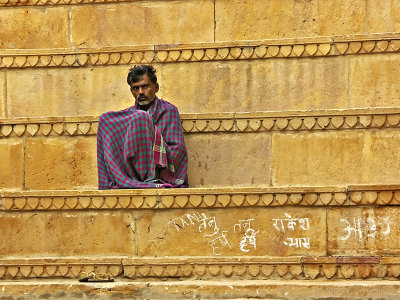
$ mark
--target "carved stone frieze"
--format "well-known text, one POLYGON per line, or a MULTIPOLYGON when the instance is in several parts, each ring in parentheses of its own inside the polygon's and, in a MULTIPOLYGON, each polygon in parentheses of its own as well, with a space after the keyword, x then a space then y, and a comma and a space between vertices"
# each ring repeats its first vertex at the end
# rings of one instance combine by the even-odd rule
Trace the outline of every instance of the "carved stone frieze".
MULTIPOLYGON (((359 110, 337 111, 333 110, 322 112, 315 111, 311 112, 281 113, 266 112, 250 113, 186 114, 181 114, 183 129, 185 133, 243 132, 293 131, 313 131, 332 130, 400 128, 400 109, 388 109, 359 110)), ((29 136, 64 136, 93 135, 97 134, 98 117, 52 117, 50 118, 14 118, 0 120, 0 138, 29 136)))
POLYGON ((0 7, 15 6, 44 6, 65 5, 89 4, 109 3, 124 2, 132 2, 132 0, 2 0, 0 3, 0 7))
POLYGON ((219 188, 205 189, 200 188, 157 190, 126 190, 112 191, 23 191, 19 192, 3 191, 0 195, 0 209, 4 211, 59 210, 106 209, 143 209, 200 208, 245 207, 294 206, 338 206, 361 205, 400 205, 400 186, 388 186, 376 187, 372 189, 361 187, 348 189, 344 187, 326 188, 299 187, 295 188, 268 188, 264 189, 256 188, 219 188))
POLYGON ((140 278, 175 278, 188 279, 192 278, 203 279, 223 278, 250 279, 306 279, 310 280, 361 279, 394 279, 400 277, 400 265, 398 259, 390 257, 281 257, 253 257, 249 256, 240 258, 230 257, 216 257, 136 258, 95 259, 84 258, 16 259, 0 259, 0 279, 49 278, 71 278, 86 279, 96 281, 108 281, 118 277, 125 277, 133 279, 140 278))
POLYGON ((22 50, 0 50, 0 68, 51 67, 93 66, 102 65, 123 65, 147 63, 161 63, 238 60, 282 58, 321 57, 355 54, 387 53, 400 52, 400 35, 392 34, 390 35, 356 36, 349 38, 342 37, 322 38, 311 38, 291 40, 267 40, 244 42, 226 42, 187 44, 178 46, 172 45, 165 45, 105 48, 87 49, 22 50))
POLYGON ((90 280, 106 280, 123 275, 122 259, 118 258, 112 259, 106 258, 98 259, 76 258, 47 258, 45 259, 0 259, 0 279, 33 278, 78 278, 90 280))

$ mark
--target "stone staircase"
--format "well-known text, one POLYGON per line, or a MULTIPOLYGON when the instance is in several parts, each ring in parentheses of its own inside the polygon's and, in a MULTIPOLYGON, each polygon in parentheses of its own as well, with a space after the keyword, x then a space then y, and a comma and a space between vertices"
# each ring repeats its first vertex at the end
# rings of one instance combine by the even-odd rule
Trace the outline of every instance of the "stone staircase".
POLYGON ((396 1, 267 1, 190 0, 182 1, 66 0, 2 0, 0 4, 0 227, 0 299, 70 298, 215 299, 268 298, 291 299, 335 298, 356 299, 396 299, 400 293, 400 242, 399 238, 400 170, 400 83, 400 3, 396 1), (189 189, 97 191, 96 138, 98 117, 102 112, 122 109, 132 105, 133 99, 125 82, 127 71, 133 64, 155 64, 160 84, 159 96, 175 104, 180 109, 189 157, 189 189))

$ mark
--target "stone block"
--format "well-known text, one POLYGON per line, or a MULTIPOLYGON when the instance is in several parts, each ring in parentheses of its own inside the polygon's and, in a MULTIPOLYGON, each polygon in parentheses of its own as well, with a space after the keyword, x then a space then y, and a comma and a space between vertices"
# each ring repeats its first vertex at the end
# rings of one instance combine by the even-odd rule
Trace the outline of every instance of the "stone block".
POLYGON ((139 212, 136 225, 138 238, 138 256, 145 256, 226 256, 230 255, 237 256, 249 255, 254 256, 281 256, 314 255, 321 256, 326 255, 326 225, 325 210, 321 208, 312 209, 296 207, 298 208, 277 208, 268 210, 259 208, 207 210, 203 209, 194 211, 179 209, 161 211, 156 214, 149 212, 139 212))
POLYGON ((230 186, 262 186, 269 185, 270 179, 270 142, 271 140, 269 135, 245 134, 202 134, 200 135, 186 135, 185 138, 188 150, 189 165, 188 169, 189 183, 191 187, 207 187, 230 186))
POLYGON ((217 62, 203 62, 189 65, 184 63, 166 64, 159 66, 160 80, 160 95, 176 104, 182 113, 191 113, 262 111, 302 110, 323 109, 339 109, 345 107, 347 91, 347 77, 348 69, 345 57, 330 57, 324 59, 324 64, 319 60, 306 58, 298 59, 281 59, 217 62))
POLYGON ((274 134, 272 138, 272 179, 273 185, 311 185, 315 186, 361 184, 396 184, 400 175, 399 165, 400 155, 397 150, 400 146, 400 137, 395 131, 383 130, 378 132, 335 132, 313 133, 281 134, 274 134))
POLYGON ((385 55, 381 55, 353 56, 350 60, 350 68, 349 105, 351 108, 370 107, 398 107, 400 104, 400 83, 398 79, 400 76, 400 53, 389 53, 385 55))
POLYGON ((0 139, 0 158, 1 156, 0 165, 0 188, 13 188, 22 189, 24 181, 24 140, 15 138, 10 138, 8 139, 0 139))
POLYGON ((314 5, 317 12, 316 20, 318 23, 318 35, 323 36, 340 35, 344 35, 367 34, 365 26, 366 16, 366 1, 362 0, 349 1, 347 0, 340 0, 338 1, 329 1, 321 3, 319 0, 314 5))
POLYGON ((7 7, 0 8, 0 13, 1 17, 0 24, 1 29, 0 34, 0 49, 27 49, 50 48, 65 48, 69 46, 68 19, 69 19, 67 7, 43 7, 37 8, 28 6, 19 8, 15 7, 11 9, 7 7))
POLYGON ((323 5, 316 0, 306 1, 298 1, 294 0, 282 1, 278 0, 268 1, 243 1, 217 0, 215 16, 216 20, 216 41, 239 40, 253 40, 279 38, 292 38, 316 36, 357 34, 365 33, 365 1, 362 0, 352 1, 343 0, 323 3, 323 5))
POLYGON ((394 207, 354 208, 336 208, 328 211, 327 219, 328 233, 328 255, 337 255, 342 256, 351 255, 399 255, 400 251, 400 242, 398 238, 400 229, 399 222, 399 208, 394 207))
POLYGON ((128 107, 134 105, 134 99, 125 80, 129 70, 129 66, 116 66, 111 68, 105 67, 83 68, 65 68, 8 70, 7 87, 8 113, 10 117, 23 117, 64 116, 99 115, 104 112, 112 110, 120 110, 128 107))
POLYGON ((129 226, 133 221, 132 213, 128 212, 59 212, 55 213, 47 212, 32 212, 26 213, 9 212, 5 213, 0 213, 0 231, 3 241, 0 245, 0 257, 27 256, 31 257, 38 256, 46 257, 57 256, 72 256, 99 255, 103 256, 120 255, 133 255, 135 252, 135 237, 133 232, 129 226))
MULTIPOLYGON (((326 109, 339 109, 345 107, 347 92, 347 63, 345 57, 331 57, 325 59, 322 65, 319 60, 305 58, 301 59, 285 59, 189 63, 178 63, 157 65, 160 88, 158 96, 176 105, 181 113, 191 113, 265 111, 326 109)), ((8 70, 7 88, 8 113, 10 117, 20 117, 98 115, 106 111, 123 109, 133 105, 134 100, 126 83, 126 76, 131 66, 111 66, 87 68, 60 68, 8 70)))
POLYGON ((6 73, 4 72, 0 72, 0 117, 6 117, 5 113, 6 111, 6 73))
POLYGON ((26 144, 26 165, 25 170, 26 176, 25 180, 27 189, 41 190, 60 189, 97 189, 97 183, 96 142, 96 136, 85 137, 67 138, 62 137, 56 138, 28 138, 26 144))
POLYGON ((396 0, 379 1, 369 0, 367 3, 367 24, 368 32, 381 32, 385 33, 388 32, 400 32, 400 1, 396 0))
POLYGON ((200 1, 179 1, 135 2, 120 4, 89 6, 77 6, 72 8, 72 38, 74 46, 79 47, 90 47, 124 45, 163 44, 169 44, 213 41, 214 31, 214 5, 212 0, 202 0, 200 1))

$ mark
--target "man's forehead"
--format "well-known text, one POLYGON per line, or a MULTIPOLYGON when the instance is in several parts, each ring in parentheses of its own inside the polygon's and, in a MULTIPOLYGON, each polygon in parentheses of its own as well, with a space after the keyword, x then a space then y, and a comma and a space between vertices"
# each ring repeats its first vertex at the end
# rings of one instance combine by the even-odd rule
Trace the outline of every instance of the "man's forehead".
POLYGON ((146 83, 152 83, 152 82, 147 74, 145 74, 141 77, 140 77, 138 81, 134 82, 132 82, 131 86, 140 85, 146 83))

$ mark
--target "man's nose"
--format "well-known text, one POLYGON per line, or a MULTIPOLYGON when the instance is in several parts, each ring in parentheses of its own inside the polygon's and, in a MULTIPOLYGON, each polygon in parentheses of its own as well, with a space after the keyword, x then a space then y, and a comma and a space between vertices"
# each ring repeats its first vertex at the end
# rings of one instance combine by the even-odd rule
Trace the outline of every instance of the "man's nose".
POLYGON ((139 94, 144 94, 144 88, 143 87, 139 87, 139 94))

